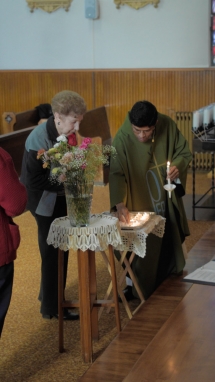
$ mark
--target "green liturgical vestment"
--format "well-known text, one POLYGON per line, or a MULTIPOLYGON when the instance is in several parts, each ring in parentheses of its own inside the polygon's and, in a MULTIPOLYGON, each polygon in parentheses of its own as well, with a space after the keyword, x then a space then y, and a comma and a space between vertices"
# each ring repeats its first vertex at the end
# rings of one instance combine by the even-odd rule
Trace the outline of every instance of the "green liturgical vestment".
MULTIPOLYGON (((175 123, 172 119, 165 115, 158 113, 158 121, 156 125, 156 130, 154 138, 154 143, 151 139, 145 143, 139 142, 133 132, 128 116, 114 138, 113 145, 116 149, 117 153, 116 158, 111 158, 109 184, 110 182, 110 197, 111 209, 113 210, 115 205, 121 202, 125 204, 129 211, 153 211, 157 214, 166 218, 165 233, 162 240, 151 233, 147 238, 146 256, 143 258, 135 256, 132 267, 143 293, 146 299, 164 279, 172 272, 177 273, 181 272, 185 266, 185 261, 182 244, 189 233, 187 220, 183 204, 182 197, 185 193, 185 189, 188 165, 192 158, 188 143, 178 129, 175 123), (163 186, 167 183, 167 161, 169 161, 171 166, 176 166, 179 171, 180 184, 176 184, 176 188, 173 192, 170 199, 163 186)), ((115 252, 118 258, 119 253, 115 252)))

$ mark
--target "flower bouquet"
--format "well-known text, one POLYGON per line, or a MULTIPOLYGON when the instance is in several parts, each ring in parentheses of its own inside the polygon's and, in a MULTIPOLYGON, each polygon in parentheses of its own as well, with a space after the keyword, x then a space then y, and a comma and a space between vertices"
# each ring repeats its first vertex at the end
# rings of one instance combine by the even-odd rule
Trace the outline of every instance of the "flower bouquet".
POLYGON ((109 155, 115 155, 116 151, 114 147, 109 145, 102 145, 92 142, 90 138, 85 138, 79 146, 73 146, 69 145, 67 137, 62 135, 57 138, 58 143, 52 148, 47 151, 43 149, 38 151, 37 158, 42 160, 43 164, 43 168, 50 168, 50 180, 53 182, 63 183, 64 185, 67 203, 68 215, 72 226, 84 226, 89 225, 90 211, 92 200, 93 187, 94 181, 101 165, 109 165, 109 155))

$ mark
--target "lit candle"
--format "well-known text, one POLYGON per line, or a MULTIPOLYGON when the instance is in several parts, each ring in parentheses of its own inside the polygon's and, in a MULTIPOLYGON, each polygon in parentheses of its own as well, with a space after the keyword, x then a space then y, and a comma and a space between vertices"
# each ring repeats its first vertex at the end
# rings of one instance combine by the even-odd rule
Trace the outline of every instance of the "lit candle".
MULTIPOLYGON (((167 165, 167 176, 169 173, 170 167, 170 163, 168 160, 167 165)), ((168 181, 168 185, 172 184, 171 183, 171 181, 169 177, 167 180, 168 181)), ((169 198, 171 198, 171 191, 169 191, 169 198)))
MULTIPOLYGON (((169 173, 170 167, 170 163, 168 160, 167 165, 167 176, 169 173)), ((170 178, 166 179, 168 180, 168 184, 171 184, 170 178)))

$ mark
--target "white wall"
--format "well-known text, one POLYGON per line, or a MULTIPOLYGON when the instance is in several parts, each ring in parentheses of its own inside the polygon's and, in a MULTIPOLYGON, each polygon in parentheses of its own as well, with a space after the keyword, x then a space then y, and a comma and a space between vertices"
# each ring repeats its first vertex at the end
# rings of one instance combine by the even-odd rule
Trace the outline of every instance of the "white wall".
POLYGON ((173 68, 206 67, 210 66, 210 0, 161 0, 157 9, 150 4, 141 9, 137 10, 125 5, 118 10, 113 0, 99 0, 100 10, 100 17, 96 20, 85 19, 85 0, 73 0, 68 13, 62 8, 50 14, 42 10, 35 10, 32 14, 25 0, 0 0, 0 70, 25 69, 99 69, 122 68, 173 68))

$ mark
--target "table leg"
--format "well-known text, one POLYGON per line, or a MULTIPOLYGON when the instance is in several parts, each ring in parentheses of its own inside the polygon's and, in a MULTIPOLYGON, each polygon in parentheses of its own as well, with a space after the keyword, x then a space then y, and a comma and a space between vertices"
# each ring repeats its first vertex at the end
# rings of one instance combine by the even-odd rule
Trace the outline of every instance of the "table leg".
POLYGON ((64 253, 62 250, 58 249, 58 311, 59 331, 59 352, 63 352, 64 350, 63 328, 63 310, 64 292, 64 283, 63 279, 64 269, 64 253))
POLYGON ((91 314, 90 283, 91 279, 90 272, 90 251, 88 250, 84 252, 78 249, 77 253, 78 263, 79 285, 79 293, 80 315, 80 319, 81 341, 81 347, 82 355, 84 362, 92 362, 92 347, 91 314))
POLYGON ((96 252, 89 250, 89 268, 90 272, 89 277, 90 277, 89 282, 91 305, 91 321, 92 339, 94 340, 98 340, 99 336, 98 325, 98 308, 94 306, 94 303, 97 298, 97 292, 96 273, 95 253, 96 252))
POLYGON ((136 256, 134 252, 130 255, 129 260, 126 257, 126 250, 125 252, 121 252, 121 257, 120 262, 123 267, 123 263, 124 264, 124 268, 120 275, 118 283, 120 289, 121 291, 121 286, 125 279, 127 272, 130 276, 131 280, 132 280, 138 295, 141 301, 137 308, 132 312, 131 311, 128 304, 127 300, 125 298, 124 294, 122 293, 120 293, 121 298, 127 313, 130 319, 134 314, 135 314, 140 307, 145 301, 144 297, 140 288, 136 280, 136 278, 133 272, 131 267, 134 257, 136 256), (122 294, 123 294, 123 297, 122 298, 122 294))
MULTIPOLYGON (((77 254, 79 286, 79 299, 80 321, 81 343, 81 349, 84 362, 92 362, 93 351, 92 344, 92 339, 98 339, 98 307, 97 294, 96 271, 95 252, 90 250, 84 252, 78 249, 77 254)), ((64 352, 63 339, 63 312, 64 306, 72 307, 72 303, 68 301, 64 302, 64 285, 63 281, 64 267, 64 252, 59 249, 58 252, 58 302, 59 324, 59 351, 64 352)), ((121 325, 120 320, 118 299, 117 284, 115 266, 114 255, 112 246, 109 246, 109 253, 110 271, 112 279, 113 292, 116 321, 116 325, 119 333, 121 330, 121 325)))
MULTIPOLYGON (((123 271, 124 272, 120 273, 120 278, 117 284, 117 286, 118 292, 120 296, 125 309, 128 315, 129 319, 133 318, 132 317, 132 313, 130 309, 127 301, 122 290, 121 285, 124 280, 126 276, 127 271, 127 267, 126 269, 122 269, 123 271)), ((101 251, 101 253, 102 255, 109 272, 112 278, 112 276, 110 263, 108 260, 105 251, 101 251)), ((109 298, 112 288, 113 288, 112 279, 111 280, 111 281, 106 292, 104 299, 106 300, 109 298)), ((123 254, 123 252, 121 252, 121 256, 120 263, 122 267, 126 254, 126 250, 123 254)), ((99 317, 100 319, 104 307, 101 307, 99 311, 99 317)), ((110 306, 108 307, 107 308, 107 312, 109 313, 111 308, 110 306)))
POLYGON ((121 327, 119 309, 118 294, 117 287, 116 272, 115 267, 115 263, 113 249, 112 245, 109 245, 109 258, 111 270, 111 274, 113 290, 114 306, 115 308, 116 324, 118 332, 122 331, 121 330, 121 327))
POLYGON ((141 302, 145 302, 145 300, 141 290, 136 280, 136 278, 131 267, 132 262, 134 258, 135 254, 133 251, 132 254, 129 260, 129 262, 125 256, 124 262, 126 267, 127 268, 125 268, 129 274, 132 281, 134 285, 138 295, 141 301, 141 302))

